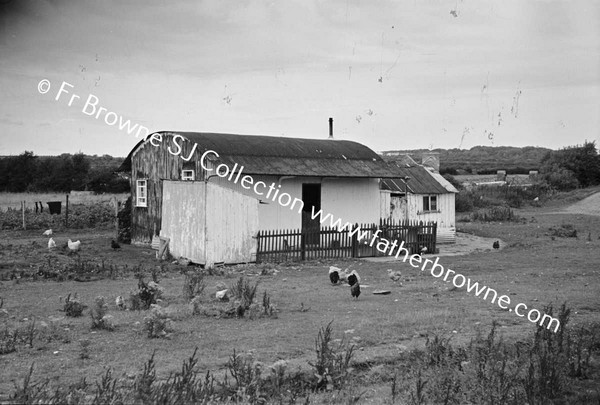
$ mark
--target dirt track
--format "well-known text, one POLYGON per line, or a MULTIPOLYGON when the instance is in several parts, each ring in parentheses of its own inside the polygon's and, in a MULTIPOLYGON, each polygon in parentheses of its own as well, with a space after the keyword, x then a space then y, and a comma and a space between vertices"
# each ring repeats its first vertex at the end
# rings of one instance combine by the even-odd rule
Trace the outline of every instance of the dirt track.
POLYGON ((600 192, 598 192, 566 208, 562 211, 565 213, 592 215, 600 216, 600 192))

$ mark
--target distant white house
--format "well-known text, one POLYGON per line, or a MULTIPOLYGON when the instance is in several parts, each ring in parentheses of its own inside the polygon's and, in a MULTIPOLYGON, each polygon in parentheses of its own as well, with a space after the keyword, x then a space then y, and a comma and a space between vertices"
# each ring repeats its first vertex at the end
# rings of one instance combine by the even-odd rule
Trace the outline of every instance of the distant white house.
POLYGON ((397 178, 389 179, 381 179, 381 217, 385 219, 419 221, 424 223, 432 221, 437 222, 437 243, 451 243, 455 241, 456 234, 455 213, 455 195, 459 191, 439 173, 439 160, 437 152, 423 154, 423 164, 418 164, 408 156, 387 157, 394 160, 388 163, 395 165, 395 171, 399 174, 397 178))

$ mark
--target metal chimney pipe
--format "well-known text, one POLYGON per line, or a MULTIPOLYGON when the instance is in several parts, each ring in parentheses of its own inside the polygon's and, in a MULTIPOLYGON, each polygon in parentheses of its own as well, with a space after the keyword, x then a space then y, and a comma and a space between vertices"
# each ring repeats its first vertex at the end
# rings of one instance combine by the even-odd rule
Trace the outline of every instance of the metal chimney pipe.
POLYGON ((330 117, 329 120, 329 139, 333 139, 333 118, 330 117))

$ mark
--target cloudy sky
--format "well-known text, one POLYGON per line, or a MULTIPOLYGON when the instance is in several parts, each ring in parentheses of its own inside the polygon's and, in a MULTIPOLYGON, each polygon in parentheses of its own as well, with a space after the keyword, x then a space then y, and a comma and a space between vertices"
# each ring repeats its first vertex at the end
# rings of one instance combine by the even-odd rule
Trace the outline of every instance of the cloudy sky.
POLYGON ((174 2, 166 0, 122 1, 0 0, 0 155, 17 154, 29 149, 39 155, 79 152, 125 156, 138 140, 129 128, 147 127, 151 131, 172 130, 315 138, 328 136, 328 117, 335 117, 335 138, 359 141, 376 150, 427 148, 469 148, 476 145, 540 146, 558 148, 600 138, 600 0, 409 0, 381 1, 335 0, 189 0, 174 2))

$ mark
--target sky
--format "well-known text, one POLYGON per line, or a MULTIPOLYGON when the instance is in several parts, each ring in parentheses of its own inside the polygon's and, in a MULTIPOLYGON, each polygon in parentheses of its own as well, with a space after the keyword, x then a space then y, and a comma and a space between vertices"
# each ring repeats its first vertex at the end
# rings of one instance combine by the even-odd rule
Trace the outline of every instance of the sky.
POLYGON ((0 0, 0 155, 19 154, 28 149, 38 155, 82 152, 88 154, 125 156, 146 133, 163 130, 226 133, 325 139, 328 135, 328 117, 334 117, 334 138, 361 142, 376 151, 425 148, 470 148, 474 146, 540 146, 555 149, 594 140, 600 145, 600 0, 402 0, 369 2, 354 0, 182 0, 119 0, 0 0))

